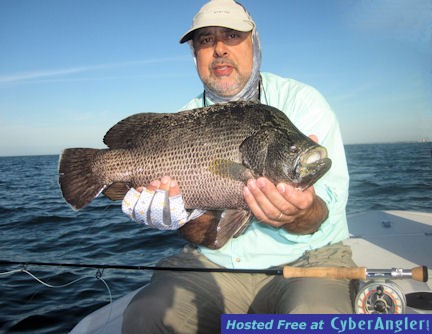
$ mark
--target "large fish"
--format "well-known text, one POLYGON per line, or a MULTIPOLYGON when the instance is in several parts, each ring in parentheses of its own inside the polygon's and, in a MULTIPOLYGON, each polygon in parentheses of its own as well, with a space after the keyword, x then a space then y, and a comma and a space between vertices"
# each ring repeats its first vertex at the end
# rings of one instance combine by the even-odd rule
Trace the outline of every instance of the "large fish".
POLYGON ((325 149, 300 132, 281 111, 273 107, 253 102, 231 102, 196 109, 167 114, 157 113, 144 113, 131 116, 119 122, 108 131, 103 140, 108 149, 68 148, 62 153, 59 165, 59 181, 63 196, 74 209, 82 209, 101 193, 113 200, 122 199, 130 187, 144 186, 166 174, 177 180, 180 186, 186 209, 210 209, 207 216, 213 223, 199 225, 188 223, 181 228, 183 236, 189 240, 215 248, 221 247, 228 239, 239 234, 246 227, 251 216, 243 196, 243 188, 247 179, 264 176, 275 183, 286 182, 305 190, 330 169, 331 162, 325 149))

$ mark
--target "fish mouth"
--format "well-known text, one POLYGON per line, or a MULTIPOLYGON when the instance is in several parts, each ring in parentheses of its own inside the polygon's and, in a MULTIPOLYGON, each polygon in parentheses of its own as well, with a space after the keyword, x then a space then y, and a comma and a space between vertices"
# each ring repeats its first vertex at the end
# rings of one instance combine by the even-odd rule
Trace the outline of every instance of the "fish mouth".
POLYGON ((320 178, 330 169, 332 162, 328 157, 327 150, 321 146, 313 147, 304 152, 298 159, 295 170, 297 176, 295 181, 296 187, 302 190, 306 189, 312 185, 320 178))

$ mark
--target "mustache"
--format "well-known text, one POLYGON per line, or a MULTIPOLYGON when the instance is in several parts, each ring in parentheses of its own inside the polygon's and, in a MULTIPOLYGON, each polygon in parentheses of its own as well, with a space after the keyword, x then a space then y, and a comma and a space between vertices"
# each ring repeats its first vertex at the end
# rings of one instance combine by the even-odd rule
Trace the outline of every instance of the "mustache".
POLYGON ((227 58, 223 58, 225 59, 216 59, 210 64, 210 68, 213 68, 220 65, 228 65, 233 67, 237 67, 236 63, 233 61, 227 58))

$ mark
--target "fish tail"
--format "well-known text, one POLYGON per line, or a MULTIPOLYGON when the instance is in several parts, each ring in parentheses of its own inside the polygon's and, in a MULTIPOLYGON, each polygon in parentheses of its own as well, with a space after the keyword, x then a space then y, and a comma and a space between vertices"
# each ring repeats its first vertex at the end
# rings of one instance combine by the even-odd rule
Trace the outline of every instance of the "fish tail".
POLYGON ((95 155, 101 151, 97 149, 81 148, 71 148, 63 151, 59 161, 59 183, 64 199, 70 204, 73 209, 78 210, 89 204, 94 198, 98 196, 105 186, 93 172, 92 169, 92 164, 95 158, 95 155))

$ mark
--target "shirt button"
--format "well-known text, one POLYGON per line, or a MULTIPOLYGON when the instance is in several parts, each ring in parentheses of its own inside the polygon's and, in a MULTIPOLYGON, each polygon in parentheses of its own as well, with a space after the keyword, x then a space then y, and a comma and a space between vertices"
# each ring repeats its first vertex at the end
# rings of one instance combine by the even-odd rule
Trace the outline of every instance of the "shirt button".
POLYGON ((241 260, 238 256, 235 260, 236 262, 240 262, 241 260))

